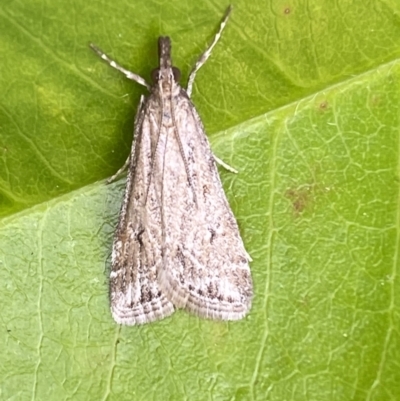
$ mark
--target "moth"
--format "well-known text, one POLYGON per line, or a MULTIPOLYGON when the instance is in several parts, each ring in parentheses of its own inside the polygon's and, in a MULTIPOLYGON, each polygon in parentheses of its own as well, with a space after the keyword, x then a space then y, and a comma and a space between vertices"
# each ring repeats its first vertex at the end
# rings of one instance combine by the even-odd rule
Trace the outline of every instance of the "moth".
POLYGON ((225 196, 216 166, 216 159, 212 152, 200 118, 190 98, 195 75, 208 58, 213 48, 219 39, 231 12, 230 6, 212 43, 198 60, 189 76, 187 90, 179 85, 180 72, 171 62, 171 39, 165 35, 158 38, 159 66, 153 72, 151 85, 138 75, 125 69, 110 58, 95 45, 89 45, 100 57, 127 77, 146 87, 151 94, 141 98, 135 120, 134 138, 129 158, 121 170, 128 168, 126 188, 113 245, 110 285, 111 312, 115 321, 120 324, 133 325, 147 323, 170 316, 177 308, 183 308, 201 317, 220 320, 235 320, 243 318, 251 308, 252 290, 252 280, 249 265, 250 257, 247 253, 240 235, 237 223, 225 196))

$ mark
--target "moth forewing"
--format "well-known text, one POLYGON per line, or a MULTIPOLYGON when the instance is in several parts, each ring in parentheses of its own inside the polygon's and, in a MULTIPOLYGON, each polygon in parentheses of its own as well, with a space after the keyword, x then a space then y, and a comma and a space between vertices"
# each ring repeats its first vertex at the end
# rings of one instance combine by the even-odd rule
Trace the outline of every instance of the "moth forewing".
POLYGON ((237 224, 224 193, 211 149, 198 114, 185 93, 181 91, 179 96, 174 101, 175 136, 180 139, 174 140, 165 132, 168 139, 164 152, 164 158, 175 162, 162 165, 164 177, 170 177, 163 180, 163 228, 164 236, 163 261, 159 275, 162 290, 176 307, 185 308, 201 316, 210 318, 234 320, 242 318, 250 308, 252 293, 252 284, 247 254, 240 236, 237 224))
POLYGON ((132 147, 124 199, 121 209, 119 223, 115 234, 112 255, 112 270, 110 276, 110 291, 111 309, 114 320, 118 323, 129 325, 146 323, 167 317, 174 312, 174 306, 159 289, 157 278, 157 270, 162 258, 161 251, 161 222, 159 213, 147 213, 147 207, 159 209, 159 201, 152 186, 148 186, 151 171, 148 167, 148 160, 152 147, 150 135, 143 135, 143 128, 152 116, 145 102, 142 99, 135 121, 134 141, 132 147), (147 227, 159 227, 155 230, 148 230, 147 227), (144 191, 148 187, 150 192, 144 191))

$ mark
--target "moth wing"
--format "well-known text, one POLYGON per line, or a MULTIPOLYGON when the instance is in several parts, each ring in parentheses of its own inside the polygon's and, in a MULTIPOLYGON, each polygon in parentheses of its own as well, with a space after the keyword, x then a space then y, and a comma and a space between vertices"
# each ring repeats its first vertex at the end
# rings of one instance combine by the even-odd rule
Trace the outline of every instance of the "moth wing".
POLYGON ((176 307, 184 308, 202 317, 225 320, 236 320, 241 318, 250 310, 252 295, 252 280, 248 262, 250 260, 240 236, 238 226, 224 193, 212 152, 201 121, 186 93, 182 91, 181 95, 176 99, 173 108, 176 129, 174 134, 169 134, 165 148, 162 211, 163 215, 162 220, 164 236, 163 261, 159 275, 161 289, 176 307))
MULTIPOLYGON (((174 307, 159 287, 157 277, 157 272, 162 261, 162 242, 160 208, 160 201, 156 181, 151 180, 151 152, 152 146, 158 133, 157 123, 151 120, 150 110, 141 99, 135 123, 134 142, 132 146, 130 165, 125 193, 124 201, 120 213, 120 220, 115 234, 112 255, 112 267, 110 277, 110 288, 111 310, 114 320, 120 324, 133 325, 146 323, 167 317, 174 312, 174 307)), ((151 96, 145 102, 152 102, 151 96)))

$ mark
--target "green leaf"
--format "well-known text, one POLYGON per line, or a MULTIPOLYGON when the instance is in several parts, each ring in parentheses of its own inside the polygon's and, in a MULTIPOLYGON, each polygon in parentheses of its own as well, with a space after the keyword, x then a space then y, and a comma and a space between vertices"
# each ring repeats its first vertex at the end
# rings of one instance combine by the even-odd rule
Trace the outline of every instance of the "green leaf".
POLYGON ((220 43, 197 77, 193 97, 217 156, 239 170, 238 176, 221 170, 224 186, 253 262, 251 266, 256 290, 251 314, 239 323, 204 321, 180 310, 166 320, 139 327, 120 327, 114 324, 109 311, 108 279, 112 238, 122 197, 124 179, 107 186, 104 180, 121 166, 129 153, 135 109, 144 90, 99 60, 86 45, 92 41, 126 67, 147 78, 157 63, 155 38, 162 33, 172 37, 174 61, 185 77, 217 28, 227 4, 222 2, 206 3, 158 2, 122 3, 85 1, 19 2, 10 0, 0 8, 2 58, 0 124, 0 299, 0 398, 6 400, 313 400, 397 400, 400 393, 399 282, 400 219, 399 160, 400 6, 396 1, 310 2, 286 2, 238 1, 220 43))

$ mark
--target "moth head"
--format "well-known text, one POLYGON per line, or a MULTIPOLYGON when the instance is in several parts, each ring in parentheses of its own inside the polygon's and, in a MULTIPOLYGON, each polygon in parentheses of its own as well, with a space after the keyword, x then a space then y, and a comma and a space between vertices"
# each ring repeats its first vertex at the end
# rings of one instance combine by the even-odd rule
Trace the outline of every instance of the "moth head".
POLYGON ((172 75, 175 82, 178 82, 180 79, 180 70, 172 65, 171 50, 171 39, 167 36, 160 36, 158 40, 158 49, 159 63, 159 67, 153 70, 151 74, 152 79, 155 84, 162 79, 167 79, 168 75, 172 75))

